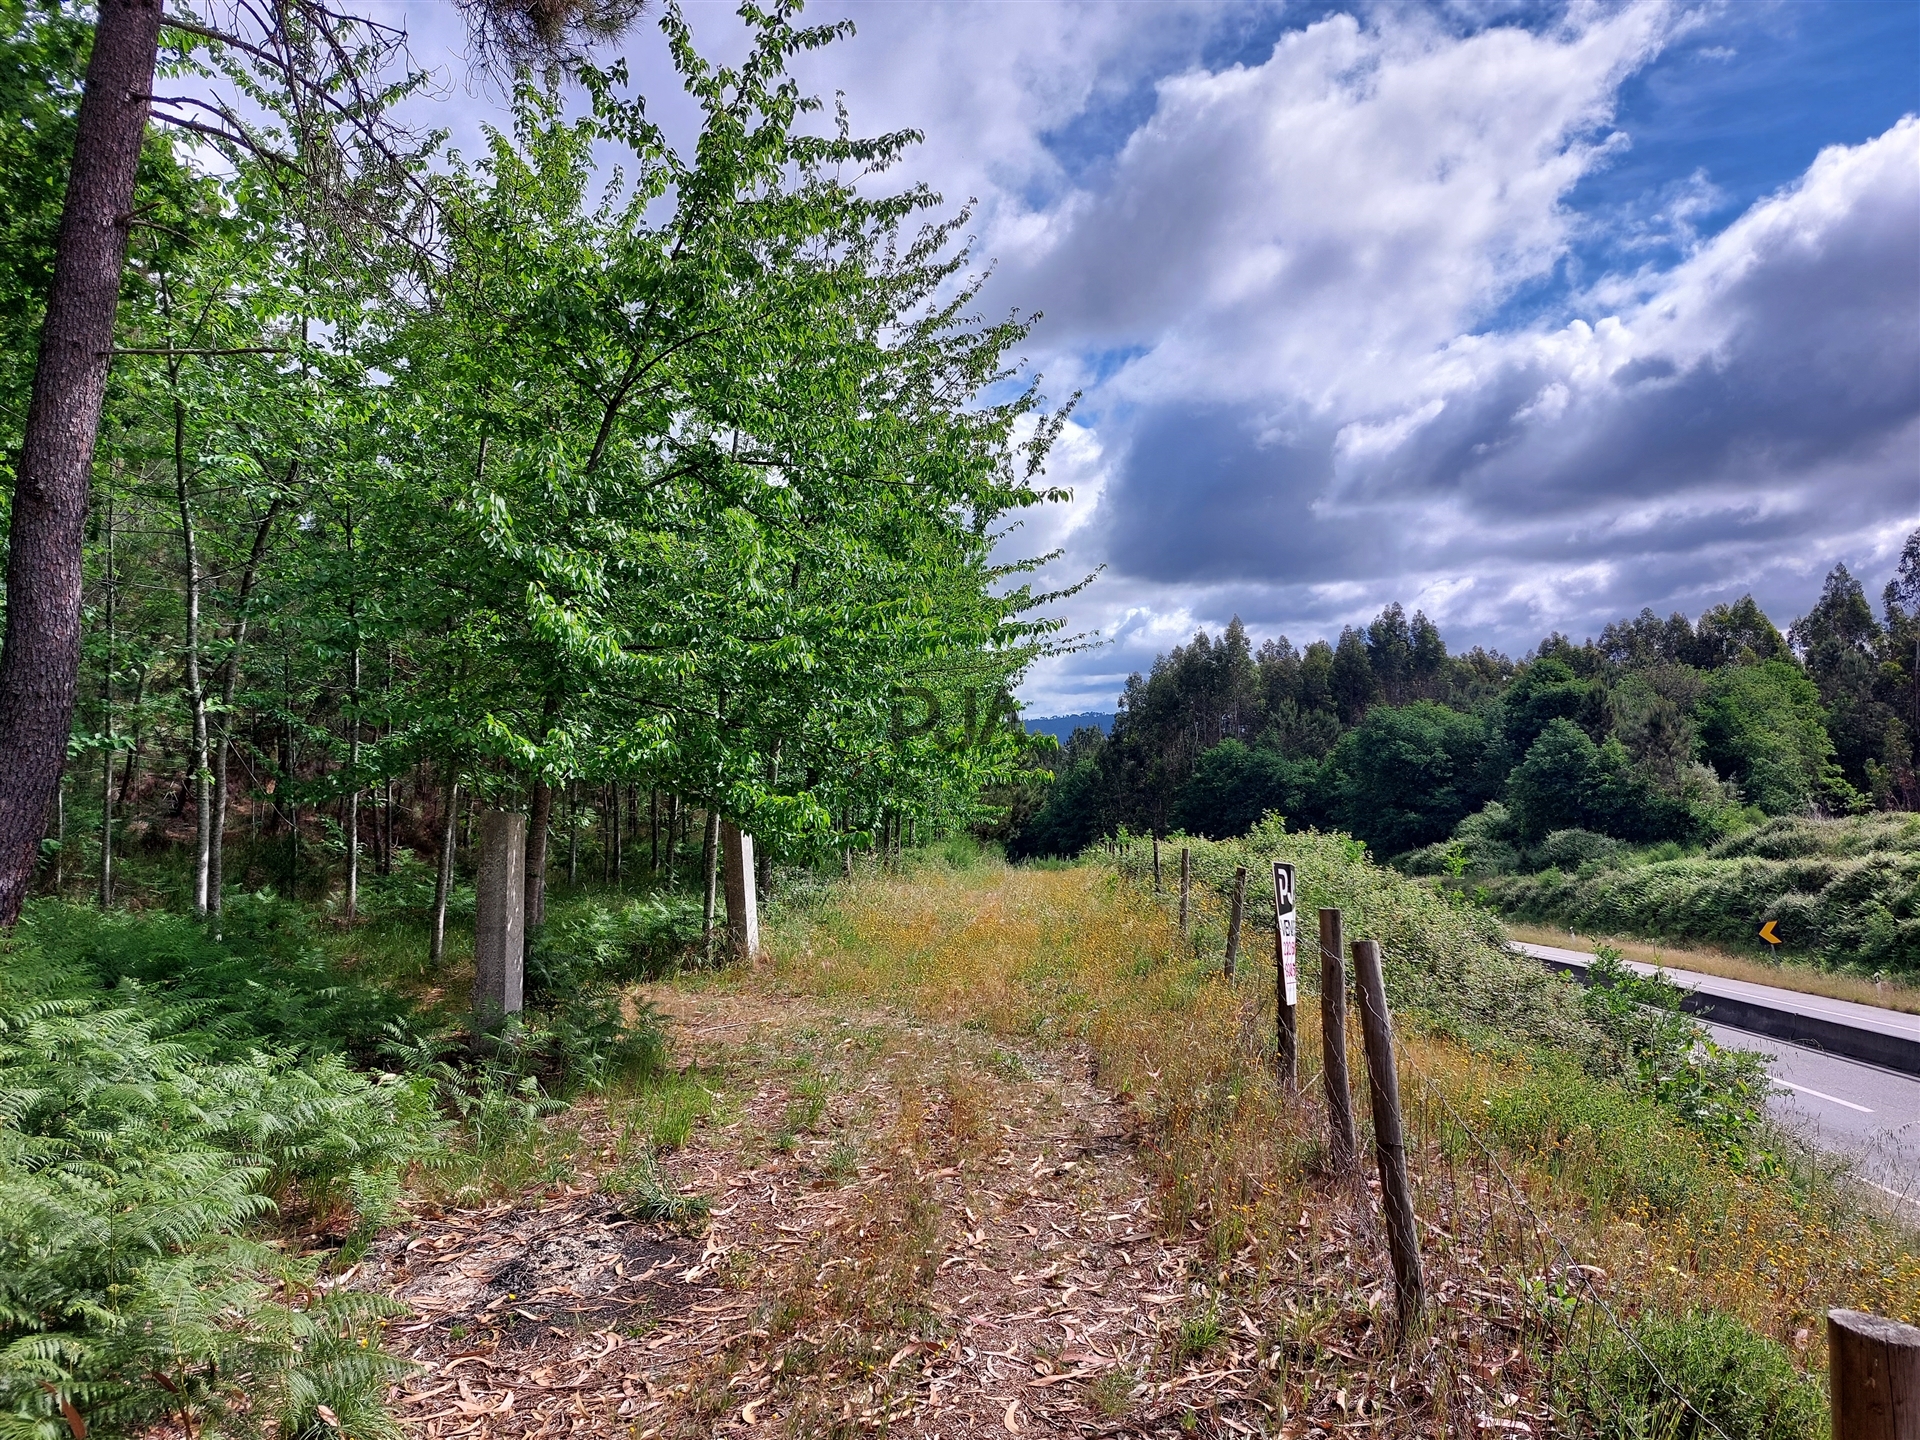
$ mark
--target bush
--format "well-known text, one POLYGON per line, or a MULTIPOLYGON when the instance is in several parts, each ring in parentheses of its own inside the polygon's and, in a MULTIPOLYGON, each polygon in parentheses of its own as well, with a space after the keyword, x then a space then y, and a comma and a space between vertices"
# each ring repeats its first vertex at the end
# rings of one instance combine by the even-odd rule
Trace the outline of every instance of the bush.
POLYGON ((1920 970, 1920 817, 1864 816, 1837 820, 1783 818, 1723 841, 1699 855, 1565 878, 1550 886, 1545 876, 1490 877, 1485 884, 1489 897, 1506 914, 1595 932, 1711 942, 1758 951, 1757 930, 1771 918, 1787 948, 1829 963, 1913 974, 1920 970))
POLYGON ((1489 735, 1481 719, 1430 701, 1417 701, 1406 706, 1371 708, 1358 726, 1341 738, 1328 761, 1326 783, 1336 823, 1385 854, 1396 854, 1439 840, 1498 791, 1498 776, 1492 773, 1489 735))
POLYGON ((1624 852, 1624 846, 1614 838, 1588 830, 1576 828, 1552 831, 1531 854, 1534 861, 1541 866, 1556 866, 1564 870, 1577 870, 1585 864, 1606 865, 1618 861, 1624 852))
POLYGON ((1197 760, 1193 772, 1175 796, 1174 823, 1182 829, 1213 838, 1226 838, 1246 833, 1269 811, 1297 814, 1314 783, 1318 767, 1309 762, 1294 762, 1272 750, 1248 746, 1236 739, 1227 739, 1211 747, 1197 760))
POLYGON ((1791 1440, 1812 1440, 1827 1434, 1827 1400, 1820 1385, 1798 1373, 1786 1348, 1758 1334, 1736 1318, 1719 1311, 1697 1310, 1676 1316, 1652 1313, 1631 1321, 1631 1338, 1607 1331, 1579 1382, 1579 1402, 1599 1440, 1704 1440, 1715 1433, 1706 1421, 1728 1436, 1791 1440), (1674 1397, 1675 1389, 1689 1397, 1693 1409, 1674 1397))

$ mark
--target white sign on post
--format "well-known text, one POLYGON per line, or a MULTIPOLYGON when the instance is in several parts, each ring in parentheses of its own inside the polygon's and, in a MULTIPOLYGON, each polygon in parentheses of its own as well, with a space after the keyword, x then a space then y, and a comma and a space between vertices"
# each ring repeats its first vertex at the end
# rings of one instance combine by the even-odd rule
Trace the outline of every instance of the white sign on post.
POLYGON ((1285 1002, 1289 1007, 1297 1004, 1297 941, 1295 903, 1295 867, 1287 862, 1275 862, 1273 866, 1276 906, 1276 923, 1280 941, 1282 979, 1285 1002))

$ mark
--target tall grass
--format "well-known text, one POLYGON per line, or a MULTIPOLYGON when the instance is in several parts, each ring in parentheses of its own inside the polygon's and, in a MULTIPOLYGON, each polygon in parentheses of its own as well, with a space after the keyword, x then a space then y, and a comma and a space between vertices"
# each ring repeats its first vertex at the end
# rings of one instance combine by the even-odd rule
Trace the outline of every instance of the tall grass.
POLYGON ((1713 1387, 1682 1345, 1654 1366, 1733 1433, 1819 1434, 1821 1406, 1803 1378, 1822 1368, 1820 1312, 1834 1304, 1920 1319, 1920 1258, 1912 1240, 1815 1173, 1746 1167, 1659 1102, 1595 1074, 1583 1055, 1606 1041, 1576 996, 1500 953, 1491 923, 1421 887, 1373 870, 1355 848, 1325 837, 1288 837, 1310 908, 1340 902, 1352 936, 1382 939, 1398 1004, 1439 1022, 1403 1030, 1403 1086, 1415 1141, 1414 1168, 1436 1306, 1430 1335, 1396 1344, 1378 1309, 1387 1287, 1381 1234, 1369 1198, 1326 1172, 1315 1025, 1303 1024, 1303 1092, 1286 1092, 1268 1066, 1274 987, 1257 926, 1238 986, 1219 976, 1219 883, 1248 851, 1199 846, 1201 916, 1194 939, 1181 937, 1165 898, 1104 868, 932 870, 857 880, 830 906, 785 916, 772 935, 772 979, 800 991, 887 1002, 928 1018, 1040 1039, 1084 1041, 1106 1085, 1130 1098, 1142 1117, 1161 1224, 1171 1233, 1206 1236, 1220 1291, 1257 1296, 1290 1338, 1278 1375, 1286 1404, 1306 1405, 1318 1384, 1371 1367, 1383 1403, 1428 1433, 1471 1433, 1486 1404, 1483 1359, 1518 1341, 1525 1353, 1499 1380, 1517 1408, 1580 1434, 1601 1431, 1601 1414, 1657 1416, 1673 1395, 1618 1356, 1655 1355, 1689 1313, 1738 1332, 1762 1384, 1713 1387))

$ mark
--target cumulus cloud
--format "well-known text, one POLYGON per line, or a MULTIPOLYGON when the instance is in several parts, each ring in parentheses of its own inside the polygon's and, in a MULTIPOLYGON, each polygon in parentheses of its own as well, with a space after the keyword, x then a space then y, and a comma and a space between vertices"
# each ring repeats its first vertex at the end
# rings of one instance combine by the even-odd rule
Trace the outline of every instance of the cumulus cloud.
POLYGON ((1167 82, 1154 117, 1126 145, 1108 192, 1062 204, 1067 227, 1030 274, 1082 273, 1071 321, 1091 344, 1140 343, 1143 349, 1101 392, 1114 470, 1081 541, 1113 566, 1105 613, 1121 642, 1105 660, 1081 659, 1043 675, 1038 690, 1082 703, 1149 655, 1135 642, 1143 613, 1174 613, 1323 635, 1395 598, 1423 604, 1457 637, 1523 649, 1550 628, 1585 633, 1644 604, 1695 610, 1749 588, 1787 621, 1838 557, 1869 567, 1920 520, 1920 129, 1911 118, 1865 144, 1825 150, 1799 181, 1757 204, 1670 269, 1602 278, 1566 303, 1582 317, 1554 328, 1478 328, 1516 287, 1552 268, 1578 221, 1562 202, 1581 172, 1607 159, 1611 95, 1672 26, 1666 11, 1636 7, 1551 33, 1395 34, 1337 16, 1284 39, 1264 66, 1167 82), (1512 80, 1533 71, 1551 79, 1516 95, 1512 80))
MULTIPOLYGON (((857 130, 920 128, 928 136, 895 179, 928 181, 954 204, 975 198, 978 250, 998 265, 984 307, 1046 312, 1026 351, 1056 397, 1086 391, 1051 471, 1076 499, 1048 515, 1029 512, 1003 553, 1067 552, 1044 578, 1067 583, 1104 564, 1101 580, 1066 604, 1070 631, 1100 628, 1113 644, 1043 668, 1028 689, 1040 709, 1107 708, 1125 675, 1192 631, 1239 614, 1259 633, 1332 634, 1395 599, 1427 608, 1454 641, 1523 651, 1551 628, 1583 635, 1644 604, 1697 611, 1750 588, 1781 622, 1791 619, 1835 560, 1884 568, 1920 515, 1920 123, 1824 152, 1793 182, 1730 221, 1714 172, 1692 154, 1637 201, 1583 214, 1575 197, 1635 143, 1619 98, 1630 79, 1697 40, 1703 12, 1678 0, 1576 0, 1517 25, 1508 6, 1359 4, 1353 13, 1293 12, 1273 0, 1174 6, 1069 3, 904 5, 852 0, 807 18, 854 17, 859 37, 801 58, 803 82, 820 93, 844 92, 857 130), (1597 253, 1631 270, 1592 275, 1597 253)), ((631 63, 655 114, 678 114, 662 55, 637 37, 631 63)), ((693 12, 697 34, 725 51, 738 27, 720 7, 693 12)))

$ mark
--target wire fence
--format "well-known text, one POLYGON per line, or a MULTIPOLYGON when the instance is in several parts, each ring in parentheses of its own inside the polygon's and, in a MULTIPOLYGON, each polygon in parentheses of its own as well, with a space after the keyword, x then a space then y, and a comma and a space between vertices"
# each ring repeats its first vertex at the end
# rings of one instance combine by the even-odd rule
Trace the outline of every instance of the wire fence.
MULTIPOLYGON (((1402 1095, 1403 1122, 1429 1306, 1421 1337, 1429 1345, 1424 1429, 1448 1434, 1549 1434, 1576 1437, 1657 1436, 1664 1440, 1739 1440, 1710 1414, 1711 1399, 1692 1392, 1648 1347, 1634 1315, 1624 1315, 1602 1269, 1577 1257, 1562 1230, 1542 1211, 1503 1149, 1450 1098, 1446 1081, 1431 1073, 1396 1032, 1395 1053, 1403 1074, 1415 1082, 1402 1095), (1636 1414, 1622 1413, 1621 1401, 1630 1399, 1636 1414)), ((1318 1016, 1311 1013, 1316 995, 1318 944, 1310 932, 1300 938, 1299 1085, 1290 1103, 1307 1125, 1324 1127, 1318 1016)), ((1188 938, 1197 956, 1223 941, 1225 897, 1196 882, 1188 938)), ((1152 857, 1143 844, 1111 846, 1108 856, 1121 877, 1145 884, 1154 880, 1152 857)), ((1278 999, 1249 987, 1241 1047, 1258 1031, 1272 1032, 1278 999)), ((1363 1075, 1356 1006, 1349 1006, 1348 1048, 1356 1086, 1363 1075)), ((1364 1103, 1355 1108, 1364 1128, 1362 1156, 1370 1155, 1372 1124, 1364 1103)), ((1170 907, 1176 902, 1163 856, 1161 900, 1170 907)), ((1380 1213, 1369 1196, 1363 1206, 1378 1228, 1380 1213)), ((1352 1183, 1372 1189, 1379 1183, 1356 1176, 1352 1183)))

